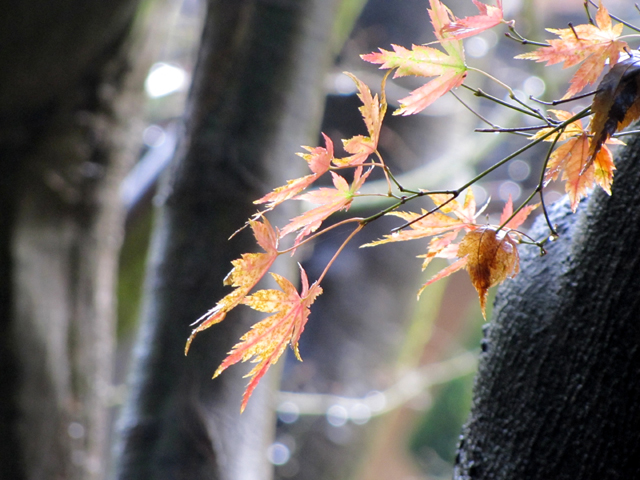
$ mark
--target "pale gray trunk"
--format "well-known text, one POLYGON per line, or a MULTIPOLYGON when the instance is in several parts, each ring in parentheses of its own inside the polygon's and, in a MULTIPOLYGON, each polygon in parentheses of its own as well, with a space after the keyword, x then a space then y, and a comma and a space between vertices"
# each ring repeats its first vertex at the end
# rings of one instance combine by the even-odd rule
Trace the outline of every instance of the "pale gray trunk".
POLYGON ((129 0, 105 3, 32 1, 1 5, 5 14, 0 59, 0 150, 5 181, 0 184, 2 204, 2 279, 0 298, 2 333, 2 430, 0 434, 0 472, 10 479, 100 479, 105 477, 115 322, 115 287, 117 262, 124 218, 118 195, 119 184, 139 150, 142 81, 149 66, 144 37, 131 35, 138 2, 129 0))

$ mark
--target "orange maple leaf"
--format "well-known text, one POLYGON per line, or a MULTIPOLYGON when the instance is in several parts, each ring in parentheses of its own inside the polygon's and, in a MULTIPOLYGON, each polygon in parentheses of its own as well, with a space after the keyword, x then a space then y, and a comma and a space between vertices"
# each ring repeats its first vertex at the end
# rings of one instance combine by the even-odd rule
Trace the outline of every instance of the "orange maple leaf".
POLYGON ((250 253, 242 254, 241 258, 232 261, 233 268, 225 278, 224 285, 235 287, 233 291, 220 300, 216 305, 195 322, 200 324, 193 330, 185 345, 185 355, 188 351, 191 343, 196 334, 223 320, 228 312, 241 303, 252 288, 256 285, 269 269, 278 255, 278 235, 264 216, 263 221, 249 220, 249 224, 259 245, 264 249, 265 253, 250 253))
POLYGON ((473 0, 480 13, 479 15, 463 18, 465 19, 457 19, 442 28, 442 32, 450 34, 452 38, 460 40, 475 35, 493 27, 503 22, 503 17, 502 0, 497 0, 497 6, 492 6, 481 3, 477 0, 473 0))
MULTIPOLYGON (((562 171, 561 179, 566 181, 565 190, 569 197, 572 210, 576 210, 580 200, 593 188, 594 182, 610 194, 613 177, 614 166, 611 151, 604 145, 590 162, 590 146, 591 140, 588 133, 584 131, 581 122, 577 120, 569 125, 563 134, 559 135, 559 141, 566 140, 566 142, 556 148, 549 158, 545 175, 545 183, 558 179, 562 171)), ((551 110, 561 122, 570 119, 573 115, 568 112, 560 110, 551 110)), ((554 141, 550 136, 545 141, 554 141)), ((535 135, 540 137, 542 130, 535 135)))
POLYGON ((322 288, 316 283, 309 287, 307 275, 300 265, 302 287, 300 295, 289 280, 274 273, 271 274, 282 290, 259 290, 254 294, 243 299, 242 303, 258 311, 275 314, 255 324, 248 333, 242 336, 239 343, 235 345, 215 372, 213 378, 217 377, 228 367, 241 361, 245 362, 249 360, 257 364, 246 376, 251 379, 244 393, 241 408, 242 413, 253 391, 270 366, 276 362, 285 350, 286 346, 290 344, 297 358, 302 361, 298 349, 298 341, 307 321, 310 312, 309 307, 322 292, 322 288))
POLYGON ((359 110, 361 113, 368 131, 369 136, 358 135, 343 141, 344 150, 351 154, 349 157, 333 160, 337 166, 354 166, 362 164, 371 154, 375 153, 377 149, 382 122, 387 109, 387 105, 384 91, 386 80, 386 75, 382 83, 382 89, 381 98, 378 100, 378 95, 372 96, 371 92, 368 86, 361 81, 353 74, 345 72, 355 83, 359 91, 358 96, 363 103, 359 110))
POLYGON ((410 75, 429 77, 436 76, 433 80, 415 90, 407 97, 400 100, 400 108, 392 114, 397 115, 409 115, 417 113, 423 110, 444 94, 462 84, 467 74, 462 42, 453 38, 451 34, 443 31, 443 28, 456 20, 451 11, 438 0, 430 0, 431 9, 429 13, 436 36, 444 49, 446 53, 431 47, 420 45, 413 45, 411 50, 392 44, 393 51, 379 49, 380 51, 360 56, 366 61, 376 64, 381 64, 381 69, 397 69, 394 74, 394 78, 410 75))
MULTIPOLYGON (((510 196, 501 215, 500 223, 506 223, 500 232, 497 226, 483 225, 465 223, 464 230, 454 231, 432 239, 427 254, 419 256, 425 258, 423 269, 434 257, 447 258, 459 258, 455 262, 443 269, 425 283, 418 292, 418 298, 427 286, 459 270, 466 268, 478 293, 483 316, 485 316, 486 296, 489 288, 518 273, 519 269, 519 259, 517 249, 517 243, 512 236, 520 233, 514 230, 519 227, 537 205, 529 206, 522 209, 513 217, 513 204, 510 196), (459 231, 464 231, 465 234, 459 243, 453 243, 459 231)), ((467 218, 471 212, 458 208, 459 214, 467 218)))
POLYGON ((311 203, 321 205, 294 218, 284 227, 280 233, 280 238, 292 232, 299 231, 294 244, 298 245, 304 238, 318 229, 321 224, 327 217, 336 212, 342 210, 348 210, 357 192, 361 187, 371 171, 370 169, 362 175, 363 167, 357 167, 354 173, 354 178, 350 187, 345 178, 331 171, 333 180, 334 188, 324 187, 293 198, 296 200, 305 200, 311 203))
POLYGON ((286 185, 277 188, 261 198, 252 203, 259 204, 268 203, 267 210, 271 210, 276 206, 285 201, 292 198, 311 185, 312 183, 329 170, 331 162, 334 158, 334 150, 333 143, 328 136, 322 133, 325 141, 326 148, 320 147, 314 147, 302 146, 310 153, 298 153, 299 156, 306 160, 313 173, 306 176, 288 181, 286 185))
POLYGON ((588 85, 595 83, 608 61, 611 68, 617 63, 620 53, 629 47, 627 43, 618 39, 622 32, 623 24, 619 23, 614 26, 606 8, 600 3, 596 16, 596 25, 585 24, 565 29, 546 29, 553 34, 559 35, 559 39, 548 40, 549 45, 534 51, 516 56, 515 58, 536 60, 538 62, 545 62, 549 65, 564 62, 563 68, 568 68, 579 63, 584 62, 571 79, 569 89, 563 98, 569 98, 577 94, 588 85))
POLYGON ((498 232, 494 227, 487 226, 468 232, 460 243, 457 256, 467 260, 465 265, 474 286, 478 293, 483 316, 486 320, 486 299, 489 288, 503 282, 506 278, 515 276, 519 271, 519 257, 516 241, 505 231, 498 232))

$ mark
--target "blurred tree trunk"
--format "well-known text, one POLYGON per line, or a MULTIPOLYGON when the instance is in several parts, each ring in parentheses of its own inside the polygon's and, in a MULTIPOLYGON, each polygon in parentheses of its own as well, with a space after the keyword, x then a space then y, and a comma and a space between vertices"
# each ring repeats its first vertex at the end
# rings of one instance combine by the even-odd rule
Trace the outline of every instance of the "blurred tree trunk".
MULTIPOLYGON (((540 259, 533 250, 523 257, 521 274, 500 289, 492 321, 488 326, 474 392, 474 405, 462 435, 455 472, 455 479, 555 479, 619 479, 640 478, 640 402, 640 323, 640 253, 637 240, 640 235, 640 139, 636 136, 621 153, 611 198, 599 190, 571 216, 566 202, 554 208, 552 221, 558 223, 560 238, 548 246, 548 254, 540 259)), ((546 227, 539 221, 536 233, 543 235, 546 227)))
POLYGON ((146 38, 130 34, 143 28, 141 23, 134 22, 138 0, 103 2, 29 0, 21 2, 2 2, 4 23, 0 33, 0 160, 3 172, 0 178, 0 343, 0 470, 2 479, 103 479, 106 467, 108 416, 115 323, 114 288, 123 217, 118 192, 119 182, 137 154, 139 134, 137 122, 143 76, 150 65, 141 56, 146 38))
POLYGON ((132 391, 123 415, 117 472, 118 479, 265 479, 271 477, 271 468, 266 459, 266 448, 272 440, 274 421, 267 382, 278 380, 265 378, 254 394, 243 416, 238 411, 246 381, 235 367, 213 382, 210 376, 232 346, 257 318, 241 307, 230 314, 224 322, 200 334, 193 342, 189 356, 184 357, 184 346, 191 329, 189 325, 229 291, 221 282, 231 268, 230 261, 257 247, 248 230, 228 242, 228 237, 257 210, 252 201, 277 185, 304 173, 294 155, 302 144, 315 144, 324 98, 323 79, 331 58, 330 41, 337 2, 320 0, 210 0, 196 69, 185 118, 186 126, 169 177, 161 195, 162 203, 151 249, 143 319, 132 378, 132 391))

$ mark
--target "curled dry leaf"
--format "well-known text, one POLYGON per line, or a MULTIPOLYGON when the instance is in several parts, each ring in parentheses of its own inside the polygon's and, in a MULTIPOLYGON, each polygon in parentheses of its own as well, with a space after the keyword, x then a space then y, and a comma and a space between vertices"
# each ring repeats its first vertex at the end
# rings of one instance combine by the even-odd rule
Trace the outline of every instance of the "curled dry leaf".
POLYGON ((589 158, 586 167, 590 166, 605 142, 616 132, 621 130, 640 117, 640 52, 634 51, 628 58, 616 64, 603 78, 599 86, 592 105, 593 118, 589 128, 593 135, 589 153, 589 158))
POLYGON ((466 258, 466 267, 472 282, 478 293, 483 316, 486 318, 485 310, 487 293, 490 287, 497 285, 509 277, 515 276, 519 271, 519 257, 516 243, 508 233, 503 232, 497 233, 496 229, 489 227, 482 227, 467 233, 461 242, 458 251, 458 257, 466 258))

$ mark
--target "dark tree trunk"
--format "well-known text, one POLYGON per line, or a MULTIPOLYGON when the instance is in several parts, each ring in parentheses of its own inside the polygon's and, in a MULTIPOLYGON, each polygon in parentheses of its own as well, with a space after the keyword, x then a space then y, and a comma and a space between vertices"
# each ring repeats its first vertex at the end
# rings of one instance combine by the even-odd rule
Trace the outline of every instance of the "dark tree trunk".
POLYGON ((0 183, 0 378, 0 477, 13 479, 97 479, 105 477, 113 345, 115 329, 114 299, 117 259, 124 217, 119 201, 118 184, 137 153, 140 136, 136 124, 143 76, 150 65, 139 56, 144 42, 131 36, 138 1, 90 2, 78 1, 56 2, 36 0, 1 4, 4 21, 0 33, 0 157, 2 172, 0 183))
MULTIPOLYGON (((455 479, 579 479, 583 480, 640 478, 640 314, 640 251, 637 240, 640 235, 640 139, 634 138, 620 156, 611 198, 599 191, 582 204, 577 214, 570 215, 566 203, 554 208, 553 221, 558 223, 560 238, 549 245, 547 255, 539 259, 534 249, 524 257, 520 275, 500 289, 492 321, 488 326, 474 392, 474 404, 462 436, 455 473, 455 479)), ((536 232, 541 236, 546 229, 539 219, 536 232)))
POLYGON ((132 380, 133 390, 122 417, 122 438, 119 446, 118 479, 265 479, 271 476, 265 453, 273 434, 274 422, 267 383, 277 381, 266 377, 254 394, 243 416, 238 412, 245 381, 234 367, 215 380, 210 377, 224 355, 257 318, 241 311, 233 312, 222 322, 197 336, 186 359, 183 348, 190 331, 189 325, 229 291, 221 282, 231 267, 229 261, 257 248, 247 230, 228 242, 228 237, 257 209, 252 200, 300 173, 294 154, 301 144, 315 144, 323 101, 323 78, 330 59, 330 40, 336 3, 318 0, 259 1, 255 0, 210 0, 198 61, 186 114, 186 128, 167 183, 163 190, 163 202, 154 235, 146 288, 146 299, 132 380))

